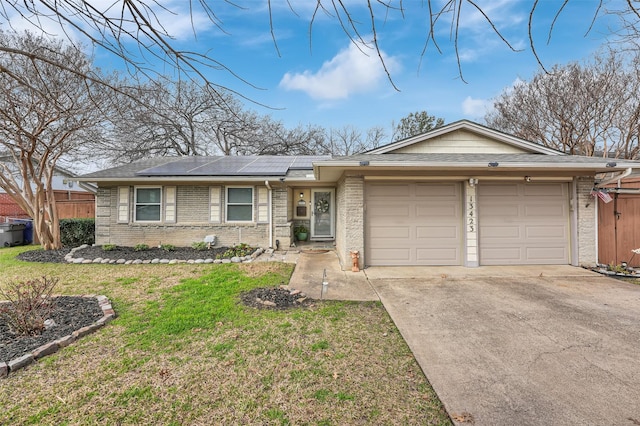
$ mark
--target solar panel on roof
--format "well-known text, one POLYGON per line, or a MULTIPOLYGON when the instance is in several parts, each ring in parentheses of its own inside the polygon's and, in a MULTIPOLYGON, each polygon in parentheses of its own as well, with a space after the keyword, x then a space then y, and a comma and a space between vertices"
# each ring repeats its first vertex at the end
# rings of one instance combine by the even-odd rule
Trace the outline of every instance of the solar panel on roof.
POLYGON ((250 176, 285 176, 295 157, 279 156, 219 156, 217 157, 186 157, 157 166, 148 168, 137 172, 136 175, 149 176, 241 176, 245 175, 250 176))

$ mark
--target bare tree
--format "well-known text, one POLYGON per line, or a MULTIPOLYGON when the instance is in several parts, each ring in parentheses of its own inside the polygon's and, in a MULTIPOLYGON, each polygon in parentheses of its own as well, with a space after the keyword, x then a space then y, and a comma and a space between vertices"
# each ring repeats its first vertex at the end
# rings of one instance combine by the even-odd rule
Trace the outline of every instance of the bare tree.
MULTIPOLYGON (((89 45, 98 46, 123 60, 132 73, 154 78, 156 73, 149 62, 161 62, 175 70, 180 77, 196 77, 215 89, 222 89, 206 76, 209 70, 223 71, 243 79, 209 53, 178 49, 161 15, 175 16, 177 12, 155 0, 121 0, 103 3, 86 0, 25 0, 3 2, 0 6, 0 17, 9 23, 17 16, 46 32, 52 22, 69 32, 89 45)), ((439 52, 443 43, 440 34, 449 34, 447 42, 452 44, 458 59, 459 75, 464 79, 460 62, 461 36, 465 29, 466 19, 476 19, 472 15, 478 15, 486 22, 488 30, 512 50, 517 51, 496 23, 496 15, 501 11, 479 5, 476 0, 455 0, 414 2, 367 0, 361 3, 338 0, 317 0, 314 4, 315 8, 310 17, 309 36, 321 15, 337 22, 347 37, 358 46, 373 47, 386 71, 391 84, 395 86, 384 59, 379 33, 390 18, 404 20, 408 16, 424 16, 424 45, 421 56, 430 45, 439 52)), ((609 14, 620 16, 624 34, 638 35, 640 8, 636 1, 623 1, 618 9, 608 9, 605 0, 588 3, 592 13, 587 15, 591 21, 586 23, 590 27, 599 17, 609 14)), ((226 29, 215 11, 222 7, 235 7, 240 12, 247 7, 235 2, 214 3, 206 0, 189 0, 182 3, 195 23, 195 16, 207 18, 211 26, 226 35, 226 29)), ((529 49, 540 63, 533 34, 536 13, 542 1, 530 0, 528 26, 529 49)), ((581 0, 564 0, 553 5, 556 14, 549 25, 548 38, 552 36, 557 21, 570 3, 577 3, 581 0)), ((275 50, 279 53, 275 30, 277 10, 268 0, 265 19, 269 22, 275 50)), ((18 49, 4 48, 13 53, 31 55, 18 49)), ((65 63, 55 62, 57 66, 73 72, 65 63)), ((292 3, 286 2, 292 13, 298 14, 292 3)))
POLYGON ((52 183, 56 165, 66 157, 70 157, 80 145, 95 138, 104 116, 98 110, 100 90, 77 74, 94 75, 87 57, 77 49, 25 33, 24 35, 0 33, 0 68, 5 71, 0 73, 0 150, 12 161, 0 164, 0 186, 34 220, 34 230, 44 249, 56 249, 61 247, 58 216, 52 183), (12 49, 29 52, 48 61, 38 60, 23 54, 8 53, 12 49), (62 63, 78 72, 69 72, 62 68, 50 64, 62 63))
POLYGON ((584 64, 576 63, 555 67, 547 73, 541 71, 528 82, 524 81, 507 90, 494 100, 494 110, 485 117, 487 124, 492 127, 567 153, 591 156, 595 155, 634 158, 638 157, 638 135, 640 104, 637 97, 640 87, 638 54, 631 60, 613 50, 605 54, 596 55, 590 62, 584 64))
POLYGON ((239 128, 247 132, 247 127, 254 126, 252 115, 244 111, 243 106, 231 93, 223 90, 213 90, 208 87, 201 87, 190 81, 169 81, 164 79, 159 82, 150 82, 140 86, 133 84, 127 87, 119 86, 115 102, 109 110, 113 126, 113 136, 108 149, 113 162, 120 163, 150 157, 170 155, 179 156, 190 156, 222 154, 227 155, 234 154, 239 139, 235 136, 239 128))
POLYGON ((386 136, 384 130, 379 127, 375 127, 371 128, 363 135, 361 131, 350 125, 347 125, 341 128, 333 129, 328 130, 327 145, 327 149, 331 154, 338 155, 351 155, 373 149, 378 147, 386 136))

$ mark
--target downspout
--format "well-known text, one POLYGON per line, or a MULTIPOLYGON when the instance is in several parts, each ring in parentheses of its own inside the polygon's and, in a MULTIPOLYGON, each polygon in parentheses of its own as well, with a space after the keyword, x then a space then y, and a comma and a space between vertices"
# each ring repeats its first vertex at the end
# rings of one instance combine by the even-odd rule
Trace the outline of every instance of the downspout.
POLYGON ((267 187, 268 191, 268 213, 269 235, 269 248, 273 248, 273 227, 272 216, 273 218, 272 209, 272 188, 268 180, 265 180, 265 186, 267 187))
POLYGON ((620 180, 628 176, 632 173, 632 168, 628 168, 620 174, 600 182, 596 184, 596 188, 604 186, 617 181, 618 183, 617 187, 620 187, 620 180))

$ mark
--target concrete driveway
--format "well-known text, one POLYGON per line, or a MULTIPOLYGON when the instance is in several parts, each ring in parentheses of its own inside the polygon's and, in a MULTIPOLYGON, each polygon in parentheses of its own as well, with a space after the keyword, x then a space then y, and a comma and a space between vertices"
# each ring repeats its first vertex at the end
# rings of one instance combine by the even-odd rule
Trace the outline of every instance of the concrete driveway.
POLYGON ((399 329, 447 410, 457 424, 500 425, 640 425, 640 286, 609 279, 579 267, 536 267, 418 268, 371 267, 365 270, 365 274, 399 329))

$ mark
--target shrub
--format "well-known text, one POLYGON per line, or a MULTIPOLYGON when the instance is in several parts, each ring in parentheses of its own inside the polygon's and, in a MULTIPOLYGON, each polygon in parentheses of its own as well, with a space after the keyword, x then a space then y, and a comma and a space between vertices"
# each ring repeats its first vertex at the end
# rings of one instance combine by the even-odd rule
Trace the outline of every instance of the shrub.
POLYGON ((167 251, 173 251, 175 250, 175 246, 171 244, 161 244, 160 247, 162 250, 167 251))
POLYGON ((95 219, 91 218, 84 218, 80 219, 60 219, 60 229, 61 241, 64 246, 75 247, 85 244, 92 245, 95 241, 95 219))
POLYGON ((111 251, 115 250, 117 246, 114 244, 106 244, 102 245, 102 250, 105 251, 111 251))
POLYGON ((209 248, 207 243, 205 242, 199 241, 201 242, 196 242, 192 243, 191 247, 196 250, 201 251, 207 250, 209 248))
POLYGON ((0 289, 0 297, 9 301, 0 305, 0 315, 5 321, 13 332, 19 335, 28 335, 32 336, 40 334, 44 328, 44 322, 54 309, 55 305, 51 296, 52 292, 58 281, 56 278, 48 278, 45 276, 40 279, 35 279, 19 282, 11 282, 7 285, 5 290, 0 289))
POLYGON ((138 244, 134 246, 134 251, 145 251, 149 249, 149 247, 147 244, 141 243, 143 244, 138 244))
POLYGON ((228 249, 222 254, 221 258, 243 257, 252 254, 256 249, 245 243, 242 243, 238 245, 228 249))

